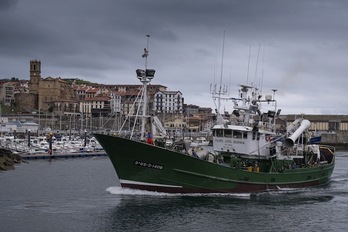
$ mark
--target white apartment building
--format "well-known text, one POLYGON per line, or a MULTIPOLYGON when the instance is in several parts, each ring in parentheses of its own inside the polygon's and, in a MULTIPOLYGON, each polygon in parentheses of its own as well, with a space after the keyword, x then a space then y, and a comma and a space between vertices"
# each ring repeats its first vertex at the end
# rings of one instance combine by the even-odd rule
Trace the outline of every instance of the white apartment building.
POLYGON ((110 100, 110 104, 111 112, 112 114, 117 113, 121 113, 121 96, 115 93, 110 93, 110 95, 109 95, 111 99, 110 100))
POLYGON ((179 91, 160 91, 156 93, 155 92, 154 98, 153 111, 159 113, 174 114, 178 114, 183 112, 183 101, 182 93, 179 91))

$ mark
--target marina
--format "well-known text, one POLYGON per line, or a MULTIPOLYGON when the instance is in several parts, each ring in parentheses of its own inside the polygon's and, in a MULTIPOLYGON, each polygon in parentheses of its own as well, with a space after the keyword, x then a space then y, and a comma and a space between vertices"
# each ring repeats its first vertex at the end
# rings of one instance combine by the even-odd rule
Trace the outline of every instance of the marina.
POLYGON ((37 137, 33 136, 26 139, 19 139, 12 136, 5 136, 0 138, 0 144, 1 148, 6 149, 20 156, 23 160, 38 159, 45 159, 68 158, 90 157, 97 156, 106 156, 106 154, 94 137, 85 135, 87 136, 84 138, 76 138, 69 140, 68 137, 64 137, 57 139, 55 137, 45 136, 37 137))

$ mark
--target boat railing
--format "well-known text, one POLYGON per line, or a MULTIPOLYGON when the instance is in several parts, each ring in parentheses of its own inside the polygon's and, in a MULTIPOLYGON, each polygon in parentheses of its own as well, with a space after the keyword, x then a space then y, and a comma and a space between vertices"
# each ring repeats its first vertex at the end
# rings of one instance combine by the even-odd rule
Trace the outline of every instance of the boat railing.
MULTIPOLYGON (((264 130, 271 131, 275 131, 275 125, 273 123, 263 122, 257 126, 259 127, 257 128, 264 130)), ((235 122, 234 125, 241 126, 253 127, 256 125, 253 123, 241 121, 237 121, 239 122, 235 122)))

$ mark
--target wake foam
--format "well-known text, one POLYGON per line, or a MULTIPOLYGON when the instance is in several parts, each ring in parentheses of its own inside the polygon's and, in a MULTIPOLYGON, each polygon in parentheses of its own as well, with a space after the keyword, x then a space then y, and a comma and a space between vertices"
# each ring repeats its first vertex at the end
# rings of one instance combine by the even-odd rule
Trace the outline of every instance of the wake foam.
POLYGON ((170 196, 174 197, 183 196, 204 197, 225 197, 246 198, 250 198, 251 194, 249 193, 166 193, 149 191, 132 189, 127 188, 123 188, 119 186, 113 186, 115 187, 110 187, 105 190, 108 192, 114 195, 131 195, 136 196, 136 195, 157 196, 170 196))
POLYGON ((331 178, 331 180, 329 181, 334 182, 348 182, 348 177, 346 176, 336 176, 338 177, 331 178))
POLYGON ((123 188, 119 186, 114 186, 116 187, 110 187, 105 190, 111 194, 118 195, 140 195, 157 196, 167 196, 176 195, 174 194, 164 193, 156 192, 141 190, 131 189, 127 188, 123 188))

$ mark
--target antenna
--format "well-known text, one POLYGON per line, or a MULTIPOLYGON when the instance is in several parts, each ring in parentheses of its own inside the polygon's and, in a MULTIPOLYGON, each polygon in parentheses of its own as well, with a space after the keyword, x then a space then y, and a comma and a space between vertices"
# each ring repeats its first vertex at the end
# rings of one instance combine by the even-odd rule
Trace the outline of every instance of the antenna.
POLYGON ((221 91, 222 81, 223 71, 223 67, 224 53, 225 36, 225 30, 224 32, 223 39, 222 54, 221 68, 220 83, 220 93, 221 91))
POLYGON ((147 37, 147 44, 145 49, 144 47, 144 55, 143 53, 142 57, 145 58, 145 71, 147 68, 147 58, 149 55, 149 49, 148 51, 149 41, 150 35, 146 35, 147 37))
POLYGON ((250 67, 250 63, 251 49, 251 44, 249 47, 249 56, 248 61, 247 76, 247 83, 245 84, 248 84, 249 71, 250 67))
POLYGON ((273 93, 273 100, 275 100, 275 94, 277 90, 278 89, 272 89, 273 93))
POLYGON ((221 92, 222 84, 223 68, 224 51, 225 39, 225 32, 224 30, 223 39, 222 54, 221 69, 220 82, 219 91, 218 96, 219 94, 218 107, 218 114, 220 113, 221 101, 220 96, 221 98, 222 90, 221 92))
POLYGON ((254 79, 255 85, 256 83, 256 79, 258 67, 259 56, 260 52, 260 44, 259 42, 259 46, 257 58, 256 66, 254 79))
POLYGON ((260 92, 262 95, 263 85, 264 71, 264 64, 265 52, 265 48, 263 48, 263 53, 262 64, 262 68, 261 81, 260 86, 261 84, 260 88, 260 92))

